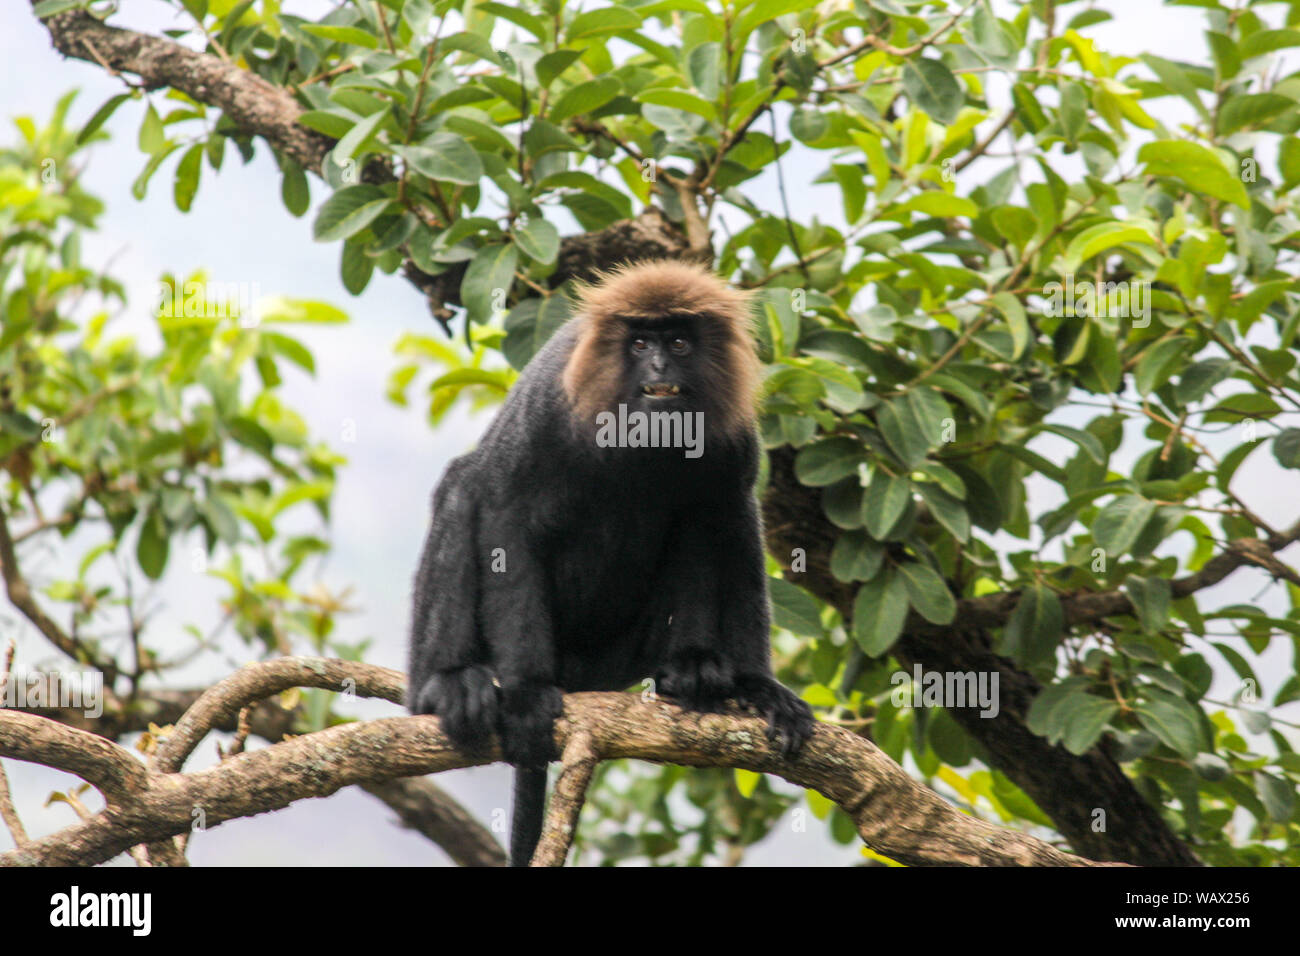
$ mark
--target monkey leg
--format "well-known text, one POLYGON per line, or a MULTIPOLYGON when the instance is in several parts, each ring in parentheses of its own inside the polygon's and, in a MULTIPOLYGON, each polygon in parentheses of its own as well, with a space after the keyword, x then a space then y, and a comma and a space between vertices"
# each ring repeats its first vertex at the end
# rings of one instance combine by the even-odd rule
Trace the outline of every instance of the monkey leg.
POLYGON ((770 610, 760 522, 754 497, 735 497, 715 513, 718 562, 714 571, 720 583, 720 640, 725 658, 733 661, 736 672, 733 697, 739 703, 754 710, 768 721, 768 738, 778 742, 787 757, 797 752, 814 730, 814 717, 808 704, 776 680, 771 671, 770 610))
POLYGON ((663 563, 653 585, 648 636, 656 648, 655 690, 696 711, 718 711, 734 689, 735 665, 726 655, 719 639, 719 590, 709 524, 701 514, 691 513, 681 517, 665 543, 663 563))
POLYGON ((477 614, 479 565, 476 559, 476 507, 471 460, 465 457, 452 462, 434 494, 433 518, 414 583, 414 592, 407 703, 413 713, 439 715, 444 729, 458 748, 480 750, 489 746, 497 723, 498 703, 494 676, 486 665, 486 651, 477 634, 477 614))

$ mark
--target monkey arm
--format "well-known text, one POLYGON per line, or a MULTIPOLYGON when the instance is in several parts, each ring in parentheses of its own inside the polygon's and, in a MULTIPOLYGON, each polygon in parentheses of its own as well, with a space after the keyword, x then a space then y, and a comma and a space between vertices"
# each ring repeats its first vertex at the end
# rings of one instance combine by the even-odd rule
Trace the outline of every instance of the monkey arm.
POLYGON ((473 493, 473 466, 469 455, 452 461, 434 493, 433 515, 414 582, 412 628, 410 647, 408 704, 417 712, 426 712, 417 706, 424 684, 437 672, 462 668, 485 660, 477 635, 478 576, 475 555, 476 504, 473 493))
POLYGON ((482 530, 479 544, 484 550, 486 570, 480 582, 483 635, 499 686, 498 726, 505 760, 519 767, 540 767, 555 757, 552 725, 562 710, 562 694, 557 685, 557 663, 552 604, 544 556, 536 541, 530 539, 522 517, 505 508, 495 509, 482 530))

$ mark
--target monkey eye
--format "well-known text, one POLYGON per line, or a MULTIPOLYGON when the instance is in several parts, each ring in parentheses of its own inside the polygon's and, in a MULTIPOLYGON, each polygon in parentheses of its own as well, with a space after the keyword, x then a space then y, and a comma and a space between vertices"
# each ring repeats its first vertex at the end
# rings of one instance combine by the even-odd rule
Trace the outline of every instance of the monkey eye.
POLYGON ((686 354, 690 348, 689 343, 685 338, 677 337, 671 340, 669 346, 672 351, 677 354, 686 354))
POLYGON ((642 338, 636 338, 632 344, 632 349, 638 352, 645 351, 648 347, 648 342, 642 338))

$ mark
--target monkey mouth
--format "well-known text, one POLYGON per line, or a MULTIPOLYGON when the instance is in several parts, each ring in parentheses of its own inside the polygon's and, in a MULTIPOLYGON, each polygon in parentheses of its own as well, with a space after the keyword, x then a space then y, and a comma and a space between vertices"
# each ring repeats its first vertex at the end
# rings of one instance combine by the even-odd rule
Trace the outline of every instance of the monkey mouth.
POLYGON ((644 384, 642 390, 645 395, 654 398, 668 398, 676 396, 680 394, 680 386, 664 383, 644 384))

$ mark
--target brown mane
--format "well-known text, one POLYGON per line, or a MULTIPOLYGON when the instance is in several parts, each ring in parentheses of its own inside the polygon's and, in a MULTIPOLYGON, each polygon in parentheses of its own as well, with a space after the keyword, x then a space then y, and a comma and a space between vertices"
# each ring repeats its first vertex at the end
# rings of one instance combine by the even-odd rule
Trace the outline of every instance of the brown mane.
POLYGON ((610 410, 623 369, 621 353, 626 336, 626 320, 666 318, 685 313, 700 318, 713 387, 711 420, 705 423, 729 435, 754 424, 760 370, 751 335, 749 294, 729 287, 720 277, 702 266, 678 260, 657 260, 626 265, 602 275, 597 283, 580 287, 578 316, 573 321, 583 323, 580 336, 563 374, 563 386, 578 419, 590 423, 600 411, 610 410))

